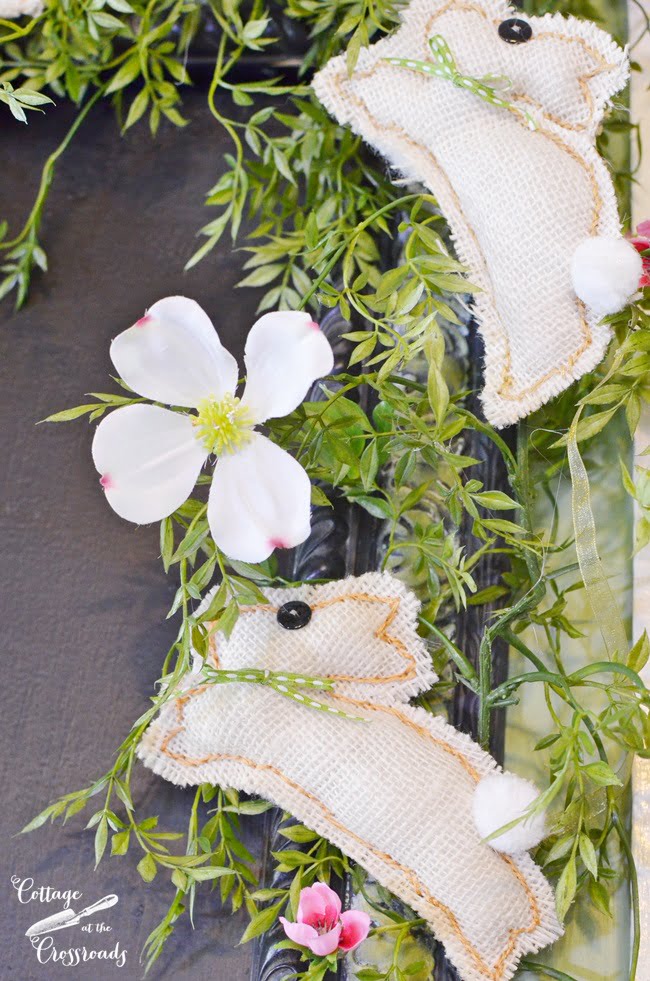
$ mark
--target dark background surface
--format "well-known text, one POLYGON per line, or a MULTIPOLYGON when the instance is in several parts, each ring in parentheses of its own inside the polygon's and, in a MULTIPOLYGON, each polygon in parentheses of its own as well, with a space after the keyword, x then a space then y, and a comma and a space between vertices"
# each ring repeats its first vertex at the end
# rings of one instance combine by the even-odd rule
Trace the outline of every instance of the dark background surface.
MULTIPOLYGON (((70 424, 35 426, 37 421, 60 409, 83 403, 85 392, 113 390, 108 342, 162 296, 181 292, 196 298, 212 317, 224 343, 239 357, 258 299, 251 290, 235 291, 243 258, 226 242, 186 275, 182 267, 196 246, 194 232, 212 216, 203 206, 204 195, 222 172, 222 154, 229 149, 224 135, 207 111, 204 92, 187 92, 183 109, 192 122, 183 132, 166 125, 153 141, 144 122, 121 138, 111 108, 97 105, 60 164, 40 236, 51 261, 48 275, 35 274, 27 306, 14 314, 10 298, 0 302, 1 481, 2 745, 2 836, 0 880, 0 976, 25 981, 71 977, 91 979, 143 977, 139 956, 145 938, 166 912, 174 888, 161 877, 147 887, 138 876, 134 847, 126 858, 106 858, 93 873, 93 832, 84 832, 84 811, 63 828, 57 823, 21 837, 12 836, 53 798, 88 785, 111 766, 114 751, 146 706, 164 654, 176 635, 175 621, 164 621, 176 588, 173 574, 167 579, 160 564, 157 526, 138 528, 120 519, 107 507, 89 454, 93 429, 84 419, 70 424), (34 878, 34 885, 82 891, 76 910, 109 893, 118 893, 119 903, 103 915, 113 932, 95 936, 72 929, 53 934, 59 947, 127 948, 125 968, 95 960, 77 968, 38 963, 24 930, 60 908, 60 902, 20 904, 10 879, 34 878)), ((251 946, 237 947, 246 919, 219 912, 215 898, 204 888, 198 891, 194 933, 187 919, 181 920, 150 978, 235 981, 249 977, 251 946)), ((31 207, 42 162, 63 136, 74 114, 63 104, 43 115, 31 114, 28 129, 3 115, 0 124, 0 217, 8 218, 15 235, 31 207)), ((140 767, 137 783, 143 814, 159 814, 167 829, 184 830, 193 794, 168 785, 140 767)))

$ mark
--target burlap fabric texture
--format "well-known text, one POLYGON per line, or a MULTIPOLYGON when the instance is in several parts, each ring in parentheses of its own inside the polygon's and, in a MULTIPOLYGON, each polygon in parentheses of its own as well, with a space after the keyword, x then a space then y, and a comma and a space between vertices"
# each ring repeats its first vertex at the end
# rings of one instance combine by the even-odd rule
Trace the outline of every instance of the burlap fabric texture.
POLYGON ((335 57, 316 75, 313 84, 319 100, 343 124, 348 124, 402 173, 430 188, 449 223, 459 259, 468 267, 472 283, 478 287, 474 309, 486 346, 484 406, 488 419, 498 428, 517 421, 562 391, 603 358, 611 331, 574 296, 569 268, 576 246, 592 235, 620 236, 620 227, 612 180, 594 145, 596 133, 611 96, 624 86, 628 73, 627 55, 594 23, 556 15, 526 18, 533 31, 527 43, 507 44, 499 35, 498 26, 508 18, 525 16, 502 0, 413 0, 402 12, 402 26, 392 35, 363 50, 350 77, 344 56, 335 57), (387 56, 432 61, 428 40, 437 33, 446 39, 460 72, 465 76, 506 75, 513 83, 505 98, 533 116, 538 127, 532 132, 524 116, 493 105, 444 78, 426 76, 385 62, 387 56))
POLYGON ((207 783, 232 787, 274 802, 339 847, 429 922, 465 981, 501 981, 512 976, 522 955, 547 945, 560 935, 552 890, 528 854, 504 856, 482 841, 473 823, 470 804, 478 780, 498 768, 494 760, 473 741, 430 713, 410 706, 408 700, 436 680, 428 654, 416 631, 418 604, 412 593, 388 574, 373 573, 323 585, 266 591, 269 604, 244 609, 229 640, 215 633, 210 656, 213 666, 225 669, 259 668, 326 676, 336 682, 332 694, 317 693, 319 701, 363 718, 359 721, 328 714, 290 700, 265 686, 235 683, 219 685, 203 683, 200 660, 163 707, 141 742, 139 754, 146 766, 180 786, 207 783), (284 604, 297 599, 309 603, 312 619, 300 630, 286 630, 278 623, 277 610, 284 604))

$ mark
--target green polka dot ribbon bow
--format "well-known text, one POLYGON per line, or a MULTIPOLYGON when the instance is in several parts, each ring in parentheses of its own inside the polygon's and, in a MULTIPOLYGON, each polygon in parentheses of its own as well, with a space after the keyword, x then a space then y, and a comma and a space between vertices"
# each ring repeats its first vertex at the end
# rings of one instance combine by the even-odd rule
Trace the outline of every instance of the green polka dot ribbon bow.
POLYGON ((327 692, 333 689, 333 682, 327 678, 256 669, 226 670, 214 668, 205 664, 202 673, 207 684, 244 683, 251 683, 269 687, 281 695, 303 704, 307 707, 356 721, 367 721, 361 717, 351 715, 335 707, 329 703, 324 704, 313 697, 310 690, 316 689, 327 692))
POLYGON ((531 129, 537 129, 537 123, 530 113, 504 98, 504 91, 512 86, 512 82, 507 76, 491 74, 477 78, 465 75, 459 71, 453 55, 445 39, 440 35, 435 35, 428 40, 433 57, 433 62, 424 62, 408 58, 391 57, 384 59, 390 64, 416 71, 428 75, 434 75, 449 80, 457 87, 472 92, 490 104, 504 108, 525 118, 531 129))

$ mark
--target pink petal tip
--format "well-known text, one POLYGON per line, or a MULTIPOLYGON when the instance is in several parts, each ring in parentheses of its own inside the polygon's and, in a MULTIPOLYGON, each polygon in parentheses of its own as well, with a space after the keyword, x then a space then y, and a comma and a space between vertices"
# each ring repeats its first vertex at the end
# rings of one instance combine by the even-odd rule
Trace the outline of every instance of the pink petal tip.
POLYGON ((363 911, 355 910, 349 910, 342 913, 341 918, 342 930, 339 942, 339 948, 344 951, 351 951, 367 938, 369 932, 371 923, 369 915, 363 911))
POLYGON ((114 487, 114 483, 112 478, 109 474, 105 474, 100 477, 99 483, 105 491, 110 489, 114 487))
POLYGON ((290 548, 291 546, 283 540, 278 538, 273 538, 269 540, 269 545, 273 550, 277 549, 281 549, 290 548))
POLYGON ((311 329, 318 331, 320 330, 320 324, 313 320, 312 319, 308 325, 311 329))
POLYGON ((138 320, 134 325, 136 327, 143 327, 147 325, 152 319, 149 314, 146 314, 138 320))

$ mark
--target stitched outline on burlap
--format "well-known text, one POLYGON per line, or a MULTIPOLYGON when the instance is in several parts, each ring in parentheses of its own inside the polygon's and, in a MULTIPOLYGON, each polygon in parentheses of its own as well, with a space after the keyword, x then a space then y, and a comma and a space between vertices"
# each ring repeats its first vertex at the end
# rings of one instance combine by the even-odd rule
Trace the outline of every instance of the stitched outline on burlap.
MULTIPOLYGON (((583 338, 579 346, 563 364, 552 368, 530 385, 513 392, 512 364, 510 339, 500 317, 486 259, 476 233, 466 217, 456 191, 433 151, 412 139, 405 129, 396 124, 379 123, 362 97, 349 90, 344 93, 341 89, 342 83, 348 80, 346 70, 342 69, 331 79, 340 100, 352 102, 362 111, 375 129, 394 133, 404 142, 425 156, 443 180, 466 232, 472 240, 481 261, 495 319, 495 326, 505 349, 505 353, 501 381, 495 389, 496 395, 507 401, 518 403, 524 401, 552 379, 558 376, 572 378, 574 366, 593 343, 593 334, 585 313, 585 306, 577 297, 575 302, 579 313, 579 323, 583 338)), ((548 139, 575 160, 586 172, 594 201, 589 233, 593 235, 598 229, 603 201, 599 183, 593 166, 572 147, 565 143, 559 135, 539 127, 536 132, 548 139)), ((590 78, 617 67, 606 62, 599 52, 582 38, 549 31, 533 36, 541 40, 551 38, 578 43, 602 63, 599 67, 580 76, 585 85, 590 78)), ((496 24, 500 22, 477 4, 449 0, 445 5, 431 16, 425 30, 428 35, 436 20, 453 8, 477 13, 496 24)), ((372 68, 355 73, 356 78, 369 78, 381 67, 378 62, 372 68)), ((590 114, 595 110, 589 89, 590 114)), ((388 70, 404 71, 394 66, 381 66, 388 70)), ((516 119, 517 123, 527 127, 525 120, 516 119)))
MULTIPOLYGON (((492 968, 488 965, 465 934, 453 911, 434 896, 419 880, 414 870, 401 864, 389 854, 378 849, 341 823, 328 807, 314 794, 287 776, 277 767, 271 764, 264 764, 236 754, 210 753, 196 759, 168 748, 173 739, 185 730, 184 718, 186 704, 213 685, 203 684, 185 692, 175 700, 178 725, 163 738, 160 744, 160 752, 185 766, 196 767, 213 762, 230 762, 242 764, 256 770, 270 772, 318 807, 326 820, 405 877, 417 895, 445 915, 453 932, 457 935, 460 943, 481 971, 493 981, 500 981, 506 969, 509 958, 516 949, 519 936, 533 932, 543 923, 537 899, 529 883, 512 858, 504 854, 497 855, 510 869, 524 890, 530 906, 532 918, 529 926, 510 929, 508 943, 492 968)), ((410 719, 394 707, 371 703, 328 692, 329 697, 369 711, 381 711, 392 715, 417 733, 435 744, 458 760, 471 778, 478 782, 480 775, 458 748, 450 745, 410 719)))
MULTIPOLYGON (((409 650, 404 641, 388 632, 400 611, 400 597, 385 597, 367 593, 350 593, 309 604, 312 611, 322 609, 348 601, 387 605, 389 609, 384 621, 372 635, 377 639, 388 644, 408 663, 402 672, 395 674, 369 677, 350 675, 326 675, 329 680, 337 682, 380 684, 410 680, 417 676, 417 665, 415 657, 409 650)), ((277 614, 279 607, 263 604, 258 604, 243 608, 240 612, 240 617, 254 612, 267 611, 272 614, 277 614)), ((216 633, 212 632, 209 639, 209 648, 213 663, 217 671, 221 668, 217 648, 216 633)))

